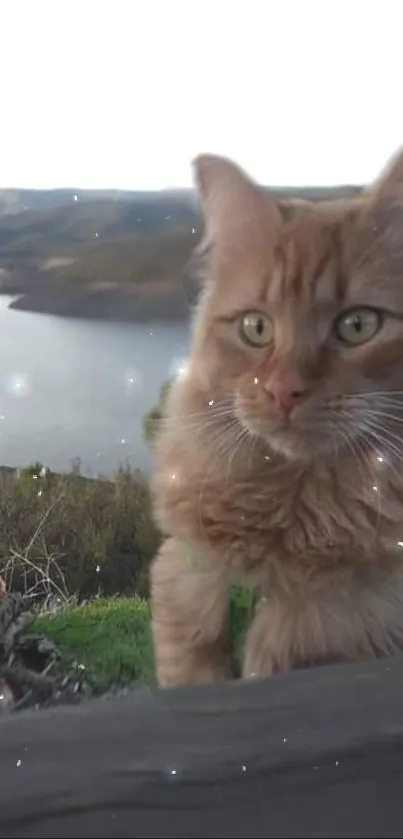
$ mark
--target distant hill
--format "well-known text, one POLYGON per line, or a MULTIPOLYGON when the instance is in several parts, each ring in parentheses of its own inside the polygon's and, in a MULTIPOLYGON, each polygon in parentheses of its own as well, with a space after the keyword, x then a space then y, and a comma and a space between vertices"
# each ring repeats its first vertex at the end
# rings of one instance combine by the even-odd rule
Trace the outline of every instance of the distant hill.
MULTIPOLYGON (((189 296, 184 269, 201 234, 202 221, 194 193, 190 190, 170 190, 155 192, 94 191, 65 189, 51 191, 7 189, 0 191, 0 292, 22 294, 13 307, 62 314, 139 319, 158 317, 185 318, 189 303, 189 296)), ((324 188, 277 188, 270 191, 280 198, 297 197, 317 201, 354 196, 360 192, 360 186, 343 186, 324 188)))
MULTIPOLYGON (((148 206, 166 205, 173 202, 188 203, 189 199, 194 202, 194 197, 191 190, 181 189, 170 189, 158 191, 98 190, 86 190, 75 188, 65 188, 49 190, 40 190, 7 188, 0 190, 0 216, 21 214, 25 212, 45 211, 71 207, 75 204, 102 203, 120 203, 125 202, 134 203, 139 209, 148 206)), ((286 196, 303 197, 309 200, 328 200, 329 198, 351 196, 360 191, 360 186, 335 186, 333 187, 274 187, 269 190, 277 196, 286 196)))
MULTIPOLYGON (((37 208, 20 212, 6 212, 7 201, 3 204, 0 192, 0 260, 24 257, 59 256, 61 248, 65 255, 82 244, 90 245, 93 240, 100 238, 111 240, 137 234, 153 233, 163 229, 168 230, 180 224, 191 225, 199 221, 199 215, 192 192, 116 193, 116 197, 108 199, 104 193, 84 193, 76 202, 72 196, 80 194, 55 191, 54 193, 33 193, 32 204, 37 203, 37 208), (40 207, 42 196, 44 204, 49 204, 45 209, 40 207), (53 195, 54 204, 50 203, 53 195)), ((23 194, 28 201, 31 192, 23 194)))

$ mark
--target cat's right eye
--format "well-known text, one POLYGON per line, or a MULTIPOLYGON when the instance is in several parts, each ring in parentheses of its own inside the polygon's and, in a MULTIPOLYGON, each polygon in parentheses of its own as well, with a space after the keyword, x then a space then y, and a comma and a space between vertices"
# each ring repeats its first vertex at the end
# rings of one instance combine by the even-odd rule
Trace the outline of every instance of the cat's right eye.
POLYGON ((259 312, 254 311, 244 314, 241 319, 240 326, 241 337, 249 344, 256 347, 263 347, 269 344, 273 338, 273 323, 269 317, 259 312))
POLYGON ((382 326, 383 320, 383 313, 374 308, 366 306, 362 306, 348 310, 340 315, 335 324, 335 331, 338 338, 345 344, 351 346, 356 346, 365 343, 373 338, 382 326))

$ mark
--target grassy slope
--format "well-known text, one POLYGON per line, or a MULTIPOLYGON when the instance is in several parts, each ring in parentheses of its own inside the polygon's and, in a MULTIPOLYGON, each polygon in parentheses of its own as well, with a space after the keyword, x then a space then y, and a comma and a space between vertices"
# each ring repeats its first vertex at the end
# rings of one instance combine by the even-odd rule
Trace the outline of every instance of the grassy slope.
POLYGON ((85 666, 88 681, 95 693, 101 693, 112 688, 129 684, 135 681, 142 681, 152 685, 154 671, 148 605, 138 598, 118 598, 107 600, 96 600, 82 606, 71 608, 56 616, 42 616, 35 619, 34 630, 52 639, 62 652, 72 657, 80 664, 85 666))
MULTIPOLYGON (((76 260, 73 264, 53 270, 54 277, 86 282, 141 283, 163 280, 164 284, 178 286, 180 274, 190 257, 197 240, 192 234, 192 227, 182 228, 178 226, 165 231, 160 230, 152 234, 133 233, 125 236, 115 237, 108 237, 103 241, 92 242, 75 251, 76 260)), ((64 253, 69 253, 65 248, 64 253)))
MULTIPOLYGON (((95 600, 83 605, 68 609, 56 616, 41 616, 36 618, 32 629, 52 639, 63 653, 85 666, 88 682, 95 693, 100 693, 137 682, 153 685, 155 681, 149 609, 147 603, 139 598, 122 598, 95 600)), ((248 590, 233 588, 229 596, 229 628, 231 647, 234 659, 238 660, 245 631, 253 609, 253 597, 248 590)))

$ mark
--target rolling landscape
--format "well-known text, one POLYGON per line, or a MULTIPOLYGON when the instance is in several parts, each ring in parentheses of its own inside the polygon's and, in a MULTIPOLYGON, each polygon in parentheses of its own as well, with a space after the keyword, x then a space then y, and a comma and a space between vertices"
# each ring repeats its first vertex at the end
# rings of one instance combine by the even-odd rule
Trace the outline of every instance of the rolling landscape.
MULTIPOLYGON (((0 293, 16 296, 10 307, 22 310, 78 317, 136 321, 161 320, 174 321, 186 319, 189 307, 197 292, 195 280, 189 267, 189 260, 201 234, 202 222, 195 195, 191 190, 168 190, 151 192, 97 191, 68 189, 52 190, 2 189, 0 193, 0 293)), ((277 188, 270 191, 280 198, 295 197, 318 201, 354 196, 361 191, 359 186, 339 186, 335 187, 277 188)))

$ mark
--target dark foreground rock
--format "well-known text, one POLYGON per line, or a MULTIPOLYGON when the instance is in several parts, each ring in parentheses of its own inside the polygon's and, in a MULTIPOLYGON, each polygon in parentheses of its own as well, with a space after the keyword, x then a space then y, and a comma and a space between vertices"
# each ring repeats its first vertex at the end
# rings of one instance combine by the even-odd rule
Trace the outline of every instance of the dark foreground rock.
POLYGON ((76 702, 87 694, 88 690, 85 683, 84 674, 77 663, 66 658, 50 639, 35 633, 35 620, 28 600, 19 594, 4 593, 0 600, 0 714, 28 708, 41 708, 53 705, 76 702))
POLYGON ((403 837, 402 779, 403 751, 403 664, 401 658, 301 669, 282 676, 154 692, 143 688, 124 699, 95 700, 44 711, 5 715, 0 722, 0 837, 62 837, 177 839, 275 837, 403 837))

